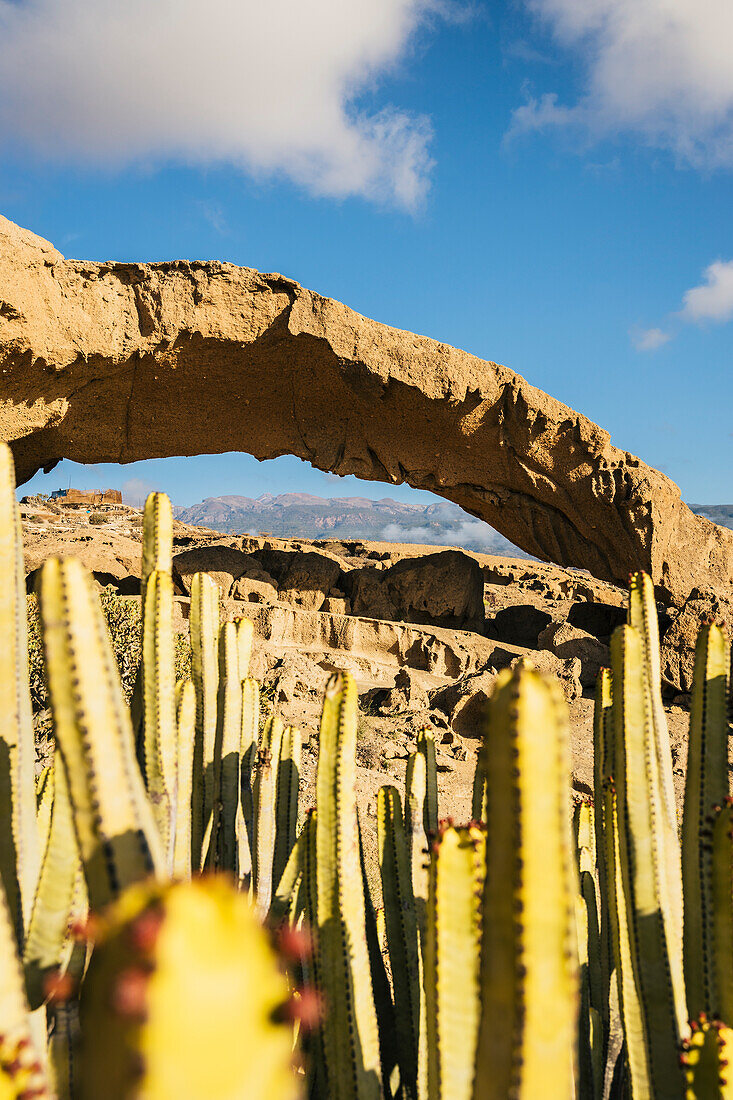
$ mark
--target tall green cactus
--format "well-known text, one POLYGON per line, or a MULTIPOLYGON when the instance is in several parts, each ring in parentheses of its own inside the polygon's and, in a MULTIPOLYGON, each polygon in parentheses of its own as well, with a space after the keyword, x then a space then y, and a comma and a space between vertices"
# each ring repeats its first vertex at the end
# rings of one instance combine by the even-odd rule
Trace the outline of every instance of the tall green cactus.
POLYGON ((277 886, 287 864, 291 852, 295 844, 297 834, 299 789, 301 766, 301 732, 298 727, 288 726, 283 733, 279 758, 277 764, 276 831, 273 861, 273 885, 277 886))
POLYGON ((328 1096, 334 1100, 376 1100, 380 1095, 380 1061, 377 1024, 365 933, 365 902, 358 855, 359 844, 355 794, 355 757, 358 711, 358 697, 355 683, 349 674, 334 676, 327 685, 320 727, 317 779, 316 880, 318 979, 329 1007, 321 1032, 328 1078, 328 1096))
POLYGON ((433 732, 425 728, 419 735, 417 741, 417 751, 425 757, 425 774, 424 825, 425 833, 429 836, 437 834, 439 817, 438 803, 437 765, 435 739, 433 732))
POLYGON ((5 443, 0 443, 0 603, 0 715, 0 809, 0 873, 21 951, 33 904, 35 887, 40 864, 40 852, 35 819, 34 765, 35 755, 28 666, 26 600, 20 516, 15 497, 14 467, 11 451, 5 443))
POLYGON ((717 998, 715 1012, 719 1019, 733 1022, 733 906, 730 901, 733 896, 733 798, 727 796, 721 806, 716 806, 713 811, 713 822, 709 838, 704 838, 703 843, 709 843, 712 855, 710 873, 712 884, 712 924, 708 950, 709 956, 708 964, 712 970, 711 987, 715 989, 717 998))
POLYGON ((242 693, 239 666, 239 651, 237 629, 233 622, 223 623, 220 631, 219 652, 219 683, 217 717, 216 764, 220 774, 220 796, 214 808, 215 817, 219 817, 218 827, 212 852, 216 853, 210 864, 238 876, 238 850, 236 832, 236 822, 241 810, 240 759, 242 693))
POLYGON ((123 698, 117 668, 106 626, 92 582, 78 560, 51 558, 42 567, 39 596, 48 683, 56 740, 66 766, 76 832, 92 905, 96 909, 117 897, 125 886, 164 869, 166 861, 136 760, 130 716, 123 698))
POLYGON ((70 916, 74 903, 79 857, 65 768, 59 755, 54 767, 49 770, 48 789, 52 803, 49 825, 23 957, 27 995, 32 1009, 38 1008, 46 998, 46 979, 59 965, 67 935, 70 916))
MULTIPOLYGON (((684 965, 688 1015, 693 1019, 704 1013, 711 1015, 719 1010, 721 995, 726 995, 718 987, 715 962, 714 937, 715 905, 713 895, 712 846, 709 842, 715 807, 723 804, 728 793, 728 648, 722 631, 715 625, 704 625, 698 637, 695 656, 682 833, 682 862, 684 898, 684 965)), ((729 988, 733 983, 733 968, 725 983, 729 988)), ((729 912, 733 907, 730 895, 725 903, 729 912)))
POLYGON ((283 734, 283 724, 278 715, 272 715, 265 724, 258 750, 256 765, 256 773, 253 790, 254 822, 252 850, 253 878, 257 909, 263 918, 269 909, 273 888, 277 883, 273 881, 273 865, 275 850, 277 821, 276 810, 278 768, 283 734))
POLYGON ((157 828, 160 834, 168 866, 172 865, 177 794, 177 751, 173 633, 173 586, 171 573, 156 569, 149 574, 145 588, 142 671, 143 675, 144 715, 143 720, 144 770, 147 788, 157 828))
POLYGON ((678 1028, 684 1028, 687 1016, 684 1004, 682 961, 683 922, 682 905, 682 875, 672 769, 671 748, 661 692, 661 665, 657 608, 652 580, 646 573, 633 573, 630 578, 628 625, 638 632, 643 652, 642 668, 646 686, 648 745, 653 747, 656 759, 651 768, 657 789, 654 827, 658 849, 659 899, 661 904, 675 996, 678 1028))
POLYGON ((192 779, 196 728, 196 702, 195 691, 192 681, 179 681, 176 688, 176 728, 177 752, 176 773, 177 777, 176 800, 175 835, 173 857, 173 875, 177 878, 189 878, 191 874, 192 779))
POLYGON ((642 638, 632 626, 620 626, 614 634, 611 646, 614 687, 615 780, 618 797, 618 818, 621 894, 628 924, 631 953, 631 966, 641 1008, 647 1065, 644 1080, 632 1076, 634 1095, 680 1097, 683 1084, 676 1059, 683 1030, 685 1003, 681 953, 672 917, 679 903, 670 904, 667 870, 674 857, 665 851, 670 839, 664 823, 664 787, 661 783, 642 638))
POLYGON ((533 668, 519 666, 504 680, 491 699, 492 767, 488 775, 487 866, 483 905, 483 935, 481 963, 481 1027, 473 1095, 478 1100, 545 1097, 549 1100, 565 1100, 572 1093, 573 1057, 578 1000, 578 973, 575 943, 575 900, 578 890, 571 846, 568 731, 564 704, 556 684, 544 680, 533 668))
POLYGON ((378 853, 383 895, 387 942, 392 974, 399 1060, 403 1088, 412 1096, 417 1095, 419 1037, 421 1022, 421 971, 419 953, 418 926, 410 862, 399 793, 394 786, 382 786, 377 798, 378 853))
POLYGON ((190 620, 193 680, 196 696, 196 730, 193 763, 192 794, 192 867, 199 867, 206 853, 202 851, 205 833, 213 813, 215 789, 217 785, 215 774, 218 680, 219 590, 212 578, 205 574, 198 573, 193 576, 191 591, 190 620))

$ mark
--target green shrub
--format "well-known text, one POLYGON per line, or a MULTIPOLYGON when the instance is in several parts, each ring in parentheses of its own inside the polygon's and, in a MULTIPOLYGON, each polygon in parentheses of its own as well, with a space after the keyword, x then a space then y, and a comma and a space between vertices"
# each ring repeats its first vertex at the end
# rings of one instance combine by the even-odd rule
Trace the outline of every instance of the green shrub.
MULTIPOLYGON (((110 586, 100 592, 100 601, 108 626, 125 696, 128 703, 131 697, 141 657, 141 615, 139 601, 129 597, 122 597, 110 586)), ((42 710, 48 706, 42 645, 39 624, 37 600, 35 595, 28 595, 27 600, 29 667, 32 704, 34 712, 42 710)), ((177 678, 191 678, 191 654, 189 641, 184 635, 175 635, 175 662, 177 678)))
POLYGON ((107 523, 109 520, 109 515, 104 513, 93 513, 89 515, 89 525, 101 525, 107 523))

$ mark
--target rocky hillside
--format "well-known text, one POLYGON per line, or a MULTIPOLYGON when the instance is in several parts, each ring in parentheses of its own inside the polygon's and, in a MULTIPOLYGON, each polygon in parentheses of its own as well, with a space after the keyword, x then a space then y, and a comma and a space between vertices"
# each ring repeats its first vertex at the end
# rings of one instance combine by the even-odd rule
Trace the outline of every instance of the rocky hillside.
POLYGON ((444 502, 423 506, 398 502, 390 498, 373 500, 361 497, 325 498, 305 493, 291 493, 275 496, 266 493, 255 499, 234 495, 209 498, 194 506, 177 510, 177 516, 182 522, 207 527, 230 534, 266 534, 279 537, 314 539, 366 539, 389 542, 455 546, 474 551, 528 557, 487 524, 468 515, 456 505, 444 502))

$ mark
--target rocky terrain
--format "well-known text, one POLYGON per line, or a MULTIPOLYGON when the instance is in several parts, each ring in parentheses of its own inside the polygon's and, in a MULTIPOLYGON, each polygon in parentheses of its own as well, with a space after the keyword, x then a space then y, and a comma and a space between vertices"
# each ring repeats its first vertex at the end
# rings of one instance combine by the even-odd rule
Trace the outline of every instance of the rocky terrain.
MULTIPOLYGON (((375 793, 387 774, 402 779, 405 759, 420 729, 433 728, 438 741, 443 813, 468 816, 475 755, 481 730, 481 706, 499 671, 522 657, 560 678, 571 716, 574 789, 587 794, 591 787, 593 686, 599 668, 609 662, 609 636, 624 617, 625 591, 577 570, 442 547, 342 539, 308 540, 245 535, 233 536, 175 520, 173 573, 176 585, 176 628, 187 633, 191 578, 196 571, 209 571, 221 588, 223 617, 251 617, 257 633, 251 672, 260 680, 267 705, 279 707, 287 721, 301 725, 308 740, 302 776, 307 790, 313 781, 321 694, 330 673, 339 668, 351 670, 359 685, 362 716, 359 742, 360 794, 367 810, 373 809, 375 793)), ((27 584, 32 591, 36 570, 50 554, 75 555, 93 572, 100 586, 112 585, 123 598, 139 602, 141 513, 133 508, 91 514, 42 501, 22 506, 27 584)), ((660 606, 666 702, 678 783, 683 773, 689 702, 689 680, 696 623, 674 608, 660 606)))

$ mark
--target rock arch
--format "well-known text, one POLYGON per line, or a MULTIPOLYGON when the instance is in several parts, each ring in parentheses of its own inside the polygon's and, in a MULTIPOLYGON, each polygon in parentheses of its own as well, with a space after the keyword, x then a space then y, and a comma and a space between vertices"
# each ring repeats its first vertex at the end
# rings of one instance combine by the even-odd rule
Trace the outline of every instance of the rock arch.
POLYGON ((680 603, 694 586, 729 587, 733 581, 733 534, 689 512, 673 482, 635 457, 612 446, 608 433, 505 368, 431 339, 381 325, 286 278, 218 262, 178 262, 151 264, 92 263, 65 259, 49 243, 0 216, 0 438, 11 441, 21 482, 65 456, 85 463, 242 450, 264 459, 292 452, 323 470, 429 490, 452 500, 540 559, 583 567, 600 578, 624 583, 630 569, 647 569, 662 594, 680 603))

